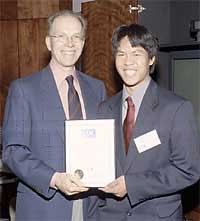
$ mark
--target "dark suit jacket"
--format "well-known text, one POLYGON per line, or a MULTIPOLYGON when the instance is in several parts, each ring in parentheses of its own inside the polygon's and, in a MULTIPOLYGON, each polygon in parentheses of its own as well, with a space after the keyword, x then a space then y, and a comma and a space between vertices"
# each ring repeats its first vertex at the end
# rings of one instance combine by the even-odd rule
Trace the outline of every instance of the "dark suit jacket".
POLYGON ((116 173, 117 177, 124 175, 128 194, 123 199, 112 197, 112 195, 100 194, 100 199, 96 201, 96 198, 90 200, 89 215, 89 220, 98 221, 124 221, 128 220, 135 221, 182 221, 181 190, 197 181, 200 175, 200 149, 199 136, 192 108, 191 103, 158 86, 155 82, 151 81, 142 101, 135 125, 134 133, 127 156, 125 154, 122 126, 122 91, 102 104, 100 110, 100 118, 114 118, 116 122, 116 173), (138 152, 134 139, 151 131, 156 130, 160 140, 161 144, 145 151, 141 153, 138 152))
MULTIPOLYGON (((3 127, 3 160, 19 179, 19 183, 17 191, 16 221, 71 221, 72 201, 73 197, 68 197, 60 192, 49 188, 50 181, 55 171, 65 172, 64 124, 65 115, 53 76, 50 68, 48 66, 41 71, 30 76, 14 81, 11 86, 8 94, 3 127)), ((80 72, 76 72, 80 84, 86 111, 87 119, 95 119, 98 105, 105 97, 105 88, 102 82, 80 72)))

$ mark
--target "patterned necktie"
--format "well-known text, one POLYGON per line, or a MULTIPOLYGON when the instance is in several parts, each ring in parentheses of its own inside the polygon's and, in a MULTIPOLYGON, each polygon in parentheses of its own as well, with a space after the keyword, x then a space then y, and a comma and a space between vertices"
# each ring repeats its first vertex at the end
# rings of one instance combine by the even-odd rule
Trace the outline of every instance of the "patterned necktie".
POLYGON ((128 150, 132 135, 133 135, 134 124, 135 116, 135 107, 131 97, 129 97, 125 100, 127 101, 128 108, 127 106, 127 111, 123 126, 124 137, 125 143, 125 147, 126 153, 127 155, 128 150))
MULTIPOLYGON (((78 94, 74 87, 73 82, 73 76, 71 75, 66 78, 69 87, 68 90, 68 97, 69 115, 69 119, 72 120, 76 120, 83 119, 82 114, 80 102, 78 94)), ((72 212, 72 216, 71 221, 83 221, 83 204, 82 199, 78 199, 80 200, 75 200, 73 201, 72 212)))
POLYGON ((73 82, 73 76, 71 75, 66 78, 66 79, 68 83, 69 86, 68 91, 68 98, 69 114, 69 119, 72 120, 76 120, 83 119, 81 108, 81 106, 78 94, 74 87, 73 82))

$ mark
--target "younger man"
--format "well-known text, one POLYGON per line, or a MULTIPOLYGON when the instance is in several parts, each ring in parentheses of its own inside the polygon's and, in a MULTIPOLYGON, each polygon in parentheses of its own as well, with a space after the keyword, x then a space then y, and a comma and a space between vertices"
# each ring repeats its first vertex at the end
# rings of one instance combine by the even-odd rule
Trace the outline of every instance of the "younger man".
POLYGON ((89 219, 99 221, 182 221, 181 190, 193 184, 199 179, 200 173, 200 155, 199 136, 191 103, 188 101, 175 95, 171 92, 161 88, 151 79, 150 74, 153 70, 155 63, 158 48, 158 44, 156 39, 145 27, 135 24, 128 26, 122 26, 117 28, 113 35, 112 43, 116 66, 117 70, 123 81, 123 90, 102 104, 100 110, 100 116, 103 118, 114 118, 116 121, 116 169, 117 179, 105 187, 100 189, 104 192, 98 201, 96 210, 92 207, 94 212, 90 212, 89 219))

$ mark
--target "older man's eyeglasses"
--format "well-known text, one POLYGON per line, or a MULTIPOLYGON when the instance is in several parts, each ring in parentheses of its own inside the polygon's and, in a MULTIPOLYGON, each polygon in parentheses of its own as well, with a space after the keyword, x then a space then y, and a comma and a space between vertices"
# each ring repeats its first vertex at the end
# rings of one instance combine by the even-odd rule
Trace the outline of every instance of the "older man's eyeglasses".
POLYGON ((66 42, 68 43, 69 41, 74 44, 77 44, 83 41, 84 40, 84 36, 80 34, 77 34, 73 35, 70 37, 64 34, 55 35, 57 34, 53 35, 49 35, 49 37, 53 38, 57 41, 61 43, 66 43, 66 42))

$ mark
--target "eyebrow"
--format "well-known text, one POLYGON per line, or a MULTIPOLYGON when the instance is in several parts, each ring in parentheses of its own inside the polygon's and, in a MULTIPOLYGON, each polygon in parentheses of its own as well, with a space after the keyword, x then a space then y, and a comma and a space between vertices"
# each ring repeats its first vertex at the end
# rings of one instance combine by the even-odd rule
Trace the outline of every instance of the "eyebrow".
POLYGON ((118 49, 116 51, 118 54, 118 52, 122 53, 126 52, 118 49))
MULTIPOLYGON (((132 53, 142 52, 144 51, 140 48, 136 48, 135 46, 134 50, 129 51, 132 53)), ((119 53, 125 53, 127 52, 121 49, 117 49, 116 52, 119 53)))
POLYGON ((144 50, 140 48, 135 48, 134 52, 144 52, 144 50))
MULTIPOLYGON (((65 35, 69 35, 67 33, 63 32, 57 32, 54 34, 65 35)), ((82 35, 82 32, 77 32, 72 35, 82 35)))

